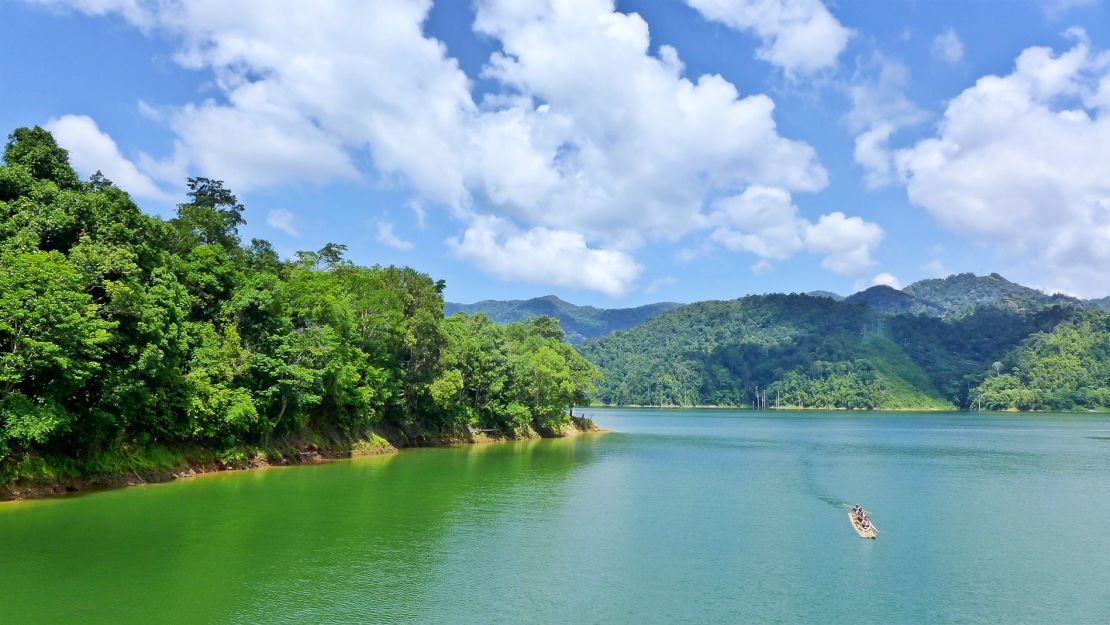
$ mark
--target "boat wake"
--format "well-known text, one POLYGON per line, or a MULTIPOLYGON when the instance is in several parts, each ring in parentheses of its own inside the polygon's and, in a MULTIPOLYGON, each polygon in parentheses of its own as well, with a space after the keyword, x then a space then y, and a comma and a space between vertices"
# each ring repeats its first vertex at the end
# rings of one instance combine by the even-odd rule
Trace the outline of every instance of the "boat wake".
POLYGON ((808 457, 812 450, 807 450, 806 454, 800 459, 802 466, 803 482, 805 490, 810 494, 819 500, 835 508, 850 508, 853 503, 830 494, 818 484, 812 463, 808 457))

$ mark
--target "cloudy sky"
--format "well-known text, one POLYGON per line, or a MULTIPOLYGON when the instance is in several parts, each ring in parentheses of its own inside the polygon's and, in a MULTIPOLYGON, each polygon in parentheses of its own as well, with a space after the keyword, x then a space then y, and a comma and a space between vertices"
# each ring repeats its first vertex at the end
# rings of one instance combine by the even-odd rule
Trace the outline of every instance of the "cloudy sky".
POLYGON ((245 236, 270 239, 285 254, 345 242, 357 263, 409 264, 448 282, 448 299, 459 301, 557 294, 571 301, 606 306, 733 297, 756 292, 826 289, 846 293, 876 283, 898 285, 955 272, 998 273, 1035 286, 1086 296, 1110 294, 1110 0, 983 1, 661 0, 398 0, 307 2, 195 0, 4 0, 0 2, 0 127, 40 124, 53 132, 83 176, 100 169, 152 213, 172 215, 188 175, 222 178, 247 205, 245 236))

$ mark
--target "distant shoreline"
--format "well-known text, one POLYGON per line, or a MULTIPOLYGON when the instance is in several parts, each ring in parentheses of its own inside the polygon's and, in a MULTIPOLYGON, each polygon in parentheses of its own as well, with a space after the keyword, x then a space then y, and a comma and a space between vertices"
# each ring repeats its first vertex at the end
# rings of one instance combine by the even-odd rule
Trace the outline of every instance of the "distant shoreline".
POLYGON ((964 410, 957 408, 915 407, 860 409, 854 408, 785 406, 771 407, 764 409, 756 409, 749 406, 709 405, 650 405, 628 404, 626 405, 592 405, 578 409, 650 409, 669 410, 700 409, 723 410, 737 410, 755 412, 794 411, 815 411, 838 412, 866 413, 881 412, 919 412, 942 413, 1022 414, 1052 413, 1071 414, 1110 414, 1110 409, 1062 410, 1019 410, 1015 409, 995 410, 964 410))
POLYGON ((591 405, 587 408, 618 409, 662 409, 666 410, 689 409, 742 410, 756 412, 785 411, 832 411, 855 412, 962 412, 956 408, 932 408, 926 407, 916 408, 885 408, 863 409, 828 407, 815 407, 787 406, 769 407, 765 409, 756 409, 748 405, 647 405, 637 404, 615 405, 591 405))

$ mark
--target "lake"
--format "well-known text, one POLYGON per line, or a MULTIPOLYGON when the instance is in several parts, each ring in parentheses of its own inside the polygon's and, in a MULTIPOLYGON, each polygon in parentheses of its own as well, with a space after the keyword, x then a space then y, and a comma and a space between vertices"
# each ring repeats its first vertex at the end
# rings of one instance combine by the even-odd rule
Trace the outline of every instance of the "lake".
POLYGON ((0 622, 16 624, 291 623, 1006 623, 1110 624, 1110 416, 780 412, 693 410, 587 410, 609 433, 567 439, 432 449, 311 466, 223 474, 75 497, 0 505, 0 622), (848 524, 846 504, 859 502, 872 511, 880 538, 861 541, 848 524))

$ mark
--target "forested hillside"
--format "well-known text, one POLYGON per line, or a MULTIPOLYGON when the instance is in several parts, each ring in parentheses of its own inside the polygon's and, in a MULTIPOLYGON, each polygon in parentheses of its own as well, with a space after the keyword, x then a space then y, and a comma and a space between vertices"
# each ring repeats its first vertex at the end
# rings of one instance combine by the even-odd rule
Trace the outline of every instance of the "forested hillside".
POLYGON ((666 302, 651 304, 634 308, 614 309, 601 309, 589 306, 577 306, 552 295, 526 300, 485 300, 472 304, 447 303, 445 310, 448 315, 458 312, 471 314, 484 313, 498 323, 525 321, 541 316, 548 316, 558 320, 566 333, 568 343, 579 344, 589 339, 601 337, 616 331, 634 327, 660 314, 679 308, 681 304, 666 302))
POLYGON ((882 314, 866 304, 799 295, 770 295, 694 304, 656 318, 628 332, 622 332, 582 345, 580 351, 601 368, 605 376, 595 397, 602 403, 620 405, 741 405, 858 408, 964 408, 978 404, 981 395, 991 408, 1028 408, 1086 409, 1110 406, 1105 373, 1110 362, 1110 338, 1103 329, 1108 316, 1098 311, 1083 311, 1069 304, 1046 304, 1018 311, 1011 306, 981 306, 952 319, 924 314, 882 314), (1019 372, 998 376, 1011 370, 1012 362, 1019 372))
POLYGON ((939 309, 940 313, 946 316, 956 316, 968 313, 985 306, 1008 309, 1018 312, 1033 312, 1047 306, 1057 305, 1081 308, 1090 306, 1081 300, 1063 295, 1048 295, 1035 289, 1014 283, 995 273, 985 276, 963 273, 941 278, 918 281, 904 288, 903 292, 939 309))
POLYGON ((1072 410, 1077 408, 1110 407, 1110 314, 1087 310, 1057 325, 1051 331, 1035 333, 1017 349, 995 364, 991 373, 982 383, 972 400, 988 409, 1051 410, 1072 410))
POLYGON ((881 313, 888 314, 923 314, 933 316, 941 316, 945 311, 941 307, 904 292, 885 285, 877 285, 847 297, 843 301, 850 304, 863 304, 881 313))
POLYGON ((128 470, 157 456, 176 463, 186 450, 209 450, 231 460, 255 449, 273 449, 285 445, 344 445, 386 430, 409 439, 458 433, 473 425, 513 433, 560 431, 567 422, 564 410, 593 391, 597 370, 563 342, 562 330, 550 319, 499 326, 483 315, 443 318, 442 283, 409 268, 357 266, 343 258, 345 246, 332 244, 282 261, 267 241, 240 242, 238 227, 245 223, 244 206, 217 180, 190 178, 188 198, 169 221, 143 214, 127 195, 99 174, 80 181, 49 132, 23 128, 11 134, 0 170, 0 468, 0 481, 50 471, 87 472, 128 470))
POLYGON ((865 306, 844 304, 828 298, 802 295, 769 295, 693 304, 658 317, 630 331, 618 333, 581 346, 582 354, 599 366, 605 375, 596 397, 606 404, 745 405, 755 403, 757 391, 769 405, 838 406, 857 408, 894 407, 951 407, 926 376, 885 333, 883 317, 865 306))

